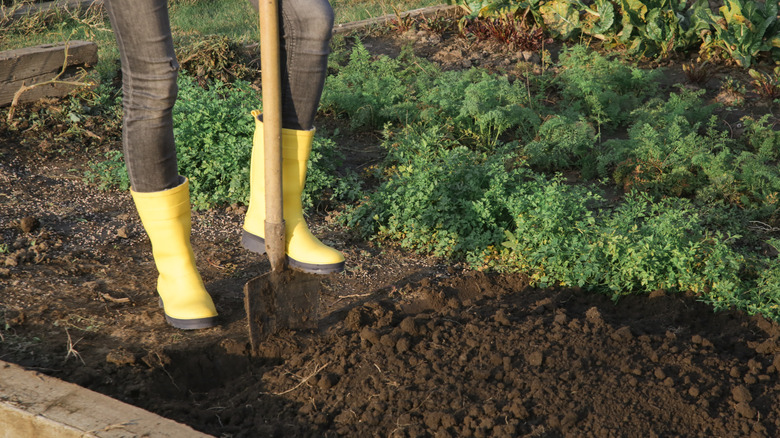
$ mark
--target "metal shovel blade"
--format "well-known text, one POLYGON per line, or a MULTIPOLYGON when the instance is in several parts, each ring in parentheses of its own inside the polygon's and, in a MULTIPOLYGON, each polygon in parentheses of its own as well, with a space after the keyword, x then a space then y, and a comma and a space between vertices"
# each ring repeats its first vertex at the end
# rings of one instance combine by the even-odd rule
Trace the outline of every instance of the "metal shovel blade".
POLYGON ((252 351, 256 352, 260 343, 270 335, 284 329, 300 330, 317 328, 320 292, 320 282, 316 275, 309 274, 293 271, 288 269, 280 272, 272 271, 249 280, 244 287, 244 302, 247 313, 249 328, 249 335, 252 351))

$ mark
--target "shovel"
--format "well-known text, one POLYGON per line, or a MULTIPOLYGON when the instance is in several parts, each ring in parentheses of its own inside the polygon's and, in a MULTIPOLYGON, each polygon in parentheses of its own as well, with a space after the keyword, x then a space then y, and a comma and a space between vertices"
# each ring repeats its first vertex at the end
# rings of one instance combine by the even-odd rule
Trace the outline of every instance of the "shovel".
POLYGON ((259 0, 261 50, 261 69, 264 139, 264 164, 266 215, 264 226, 266 251, 272 271, 250 280, 244 286, 244 303, 248 318, 249 336, 252 352, 258 354, 260 343, 270 335, 282 329, 316 329, 320 288, 320 283, 315 275, 292 271, 288 268, 285 247, 285 227, 282 202, 281 101, 281 83, 279 21, 277 0, 259 0))

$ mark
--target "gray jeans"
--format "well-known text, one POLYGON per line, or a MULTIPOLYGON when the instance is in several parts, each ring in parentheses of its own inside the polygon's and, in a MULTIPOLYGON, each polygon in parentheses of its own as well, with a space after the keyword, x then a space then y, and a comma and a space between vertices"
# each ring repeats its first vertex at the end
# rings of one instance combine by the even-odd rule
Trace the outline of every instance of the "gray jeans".
MULTIPOLYGON (((138 192, 154 192, 174 187, 180 184, 178 173, 172 123, 172 111, 178 92, 176 83, 179 67, 174 51, 166 0, 106 0, 105 4, 117 41, 120 53, 123 83, 123 150, 132 188, 138 192)), ((325 80, 330 41, 334 18, 332 9, 327 0, 279 0, 281 37, 282 77, 282 123, 285 128, 307 130, 312 128, 325 80)), ((258 0, 249 0, 256 9, 258 0)))

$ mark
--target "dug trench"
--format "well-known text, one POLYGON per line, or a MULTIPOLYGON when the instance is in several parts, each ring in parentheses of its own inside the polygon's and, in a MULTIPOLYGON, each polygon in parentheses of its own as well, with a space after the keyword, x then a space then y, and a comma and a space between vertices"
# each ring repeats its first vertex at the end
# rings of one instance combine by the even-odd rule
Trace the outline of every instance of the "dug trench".
MULTIPOLYGON (((474 272, 461 264, 410 253, 390 244, 359 239, 329 214, 313 214, 309 222, 315 234, 345 253, 349 265, 344 273, 323 278, 319 329, 306 332, 283 332, 266 340, 258 356, 249 355, 242 292, 244 282, 270 269, 265 258, 249 254, 240 247, 240 227, 246 207, 235 205, 194 213, 192 240, 201 273, 221 315, 220 327, 186 333, 166 325, 154 294, 155 270, 148 241, 127 192, 99 190, 79 177, 91 157, 107 148, 118 149, 118 131, 101 131, 99 127, 117 125, 98 121, 88 127, 100 140, 89 143, 69 142, 62 126, 9 130, 3 125, 0 167, 0 231, 4 250, 0 272, 0 358, 79 384, 184 423, 214 436, 545 436, 745 436, 768 437, 780 435, 780 330, 775 322, 733 311, 715 312, 692 295, 657 292, 648 296, 626 296, 615 302, 598 293, 578 289, 532 288, 523 276, 474 272)), ((442 47, 413 34, 434 57, 454 66, 473 61, 453 45, 442 47)), ((354 163, 371 163, 372 153, 358 137, 341 136, 338 140, 347 150, 363 152, 349 156, 354 163)), ((392 53, 392 45, 368 39, 369 44, 392 53)), ((334 132, 340 121, 320 120, 320 125, 334 132)), ((475 55, 484 63, 491 61, 483 51, 475 55)), ((496 54, 495 62, 504 62, 506 54, 496 54)), ((51 112, 58 104, 44 102, 51 112)))

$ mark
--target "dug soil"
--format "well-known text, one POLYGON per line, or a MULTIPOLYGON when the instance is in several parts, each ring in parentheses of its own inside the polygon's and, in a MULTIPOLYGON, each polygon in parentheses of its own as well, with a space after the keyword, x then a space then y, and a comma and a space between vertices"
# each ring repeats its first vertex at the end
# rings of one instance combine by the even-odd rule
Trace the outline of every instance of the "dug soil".
MULTIPOLYGON (((615 303, 606 296, 577 289, 533 289, 523 276, 474 272, 457 263, 411 254, 390 244, 361 240, 337 222, 335 211, 321 211, 309 217, 314 234, 346 254, 347 271, 323 278, 319 328, 313 331, 280 333, 264 342, 258 355, 249 354, 242 288, 246 281, 270 270, 266 259, 242 250, 239 240, 245 206, 233 206, 194 213, 192 241, 201 273, 221 315, 221 326, 199 331, 180 331, 166 325, 155 294, 156 273, 149 244, 127 191, 102 191, 81 179, 88 161, 119 145, 118 122, 109 120, 85 121, 88 141, 70 142, 63 126, 39 126, 30 118, 15 129, 0 128, 0 358, 115 397, 219 437, 270 436, 526 436, 553 437, 780 436, 780 330, 775 322, 733 311, 715 313, 693 296, 659 291, 648 296, 629 296, 615 303)), ((497 51, 423 32, 366 38, 370 50, 392 54, 411 40, 418 52, 450 69, 484 64, 496 68, 539 68, 532 56, 497 51)), ((379 161, 378 140, 370 134, 348 136, 343 125, 338 140, 349 157, 347 164, 358 171, 379 161)), ((43 102, 20 111, 16 117, 58 109, 58 102, 43 102)), ((346 123, 325 118, 318 122, 327 131, 346 123)), ((717 86, 707 90, 715 98, 717 86)))

